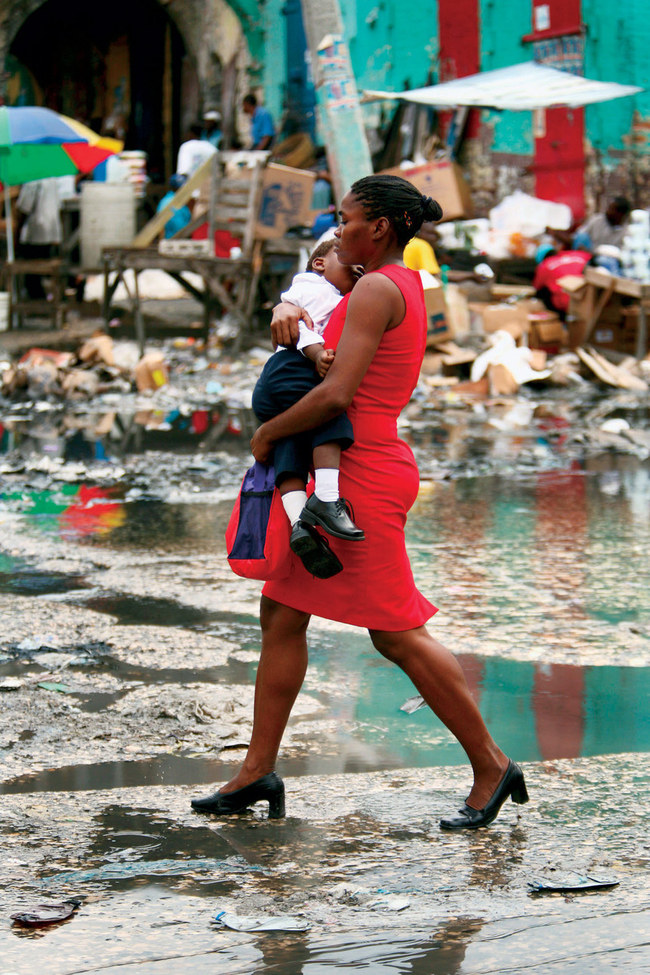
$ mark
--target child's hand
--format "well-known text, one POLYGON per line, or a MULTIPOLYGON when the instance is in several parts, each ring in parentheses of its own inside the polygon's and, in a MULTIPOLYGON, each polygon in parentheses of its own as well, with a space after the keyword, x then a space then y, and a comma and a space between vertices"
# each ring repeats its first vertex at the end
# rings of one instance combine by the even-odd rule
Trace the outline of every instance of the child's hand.
POLYGON ((328 349, 321 347, 318 352, 315 361, 315 367, 318 374, 321 378, 324 378, 328 371, 334 359, 335 353, 334 349, 328 349))

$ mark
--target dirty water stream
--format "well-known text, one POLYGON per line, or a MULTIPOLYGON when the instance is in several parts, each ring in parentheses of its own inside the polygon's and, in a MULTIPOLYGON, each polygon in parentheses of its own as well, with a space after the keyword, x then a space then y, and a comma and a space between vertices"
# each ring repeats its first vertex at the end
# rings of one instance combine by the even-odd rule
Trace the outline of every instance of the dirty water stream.
MULTIPOLYGON (((15 845, 2 907, 83 893, 87 902, 66 925, 30 934, 14 928, 1 932, 0 975, 33 970, 59 944, 53 975, 95 971, 106 975, 234 972, 321 975, 331 971, 438 973, 648 971, 643 950, 648 882, 635 876, 632 900, 567 901, 565 913, 508 896, 524 877, 535 844, 524 825, 487 831, 457 852, 462 885, 446 850, 432 848, 424 838, 432 821, 409 774, 464 765, 463 751, 426 707, 411 713, 401 708, 415 693, 407 679, 373 652, 363 632, 334 624, 313 625, 309 674, 278 766, 296 794, 286 822, 274 823, 258 812, 227 822, 198 821, 188 810, 190 795, 202 794, 238 766, 247 737, 258 640, 256 612, 259 587, 230 578, 223 568, 223 529, 247 456, 234 436, 218 454, 157 445, 108 459, 127 473, 115 478, 86 451, 85 473, 30 460, 22 467, 15 440, 7 453, 0 495, 0 600, 5 621, 0 641, 0 789, 10 817, 3 828, 15 845), (258 935, 217 931, 209 924, 217 906, 234 903, 241 914, 302 913, 311 917, 313 931, 258 935), (323 789, 323 802, 338 810, 347 779, 351 804, 334 821, 312 805, 300 786, 323 789), (403 774, 407 792, 383 792, 381 813, 366 796, 365 775, 369 791, 403 774), (387 893, 411 898, 409 909, 375 907, 387 893), (569 947, 582 937, 588 957, 569 947), (615 917, 627 910, 625 936, 615 917)), ((650 462, 642 455, 565 447, 563 426, 460 438, 453 422, 414 427, 409 435, 423 470, 422 490, 408 521, 408 543, 417 583, 441 607, 432 630, 456 650, 490 730, 507 753, 531 766, 603 784, 636 755, 645 770, 650 749, 650 462)), ((549 821, 563 817, 548 799, 538 826, 547 863, 553 847, 549 821)), ((592 827, 585 821, 557 842, 567 850, 585 847, 592 827)), ((627 875, 648 859, 647 850, 607 858, 627 875)), ((617 822, 608 792, 608 828, 617 822)), ((584 805, 596 809, 598 791, 584 805)))

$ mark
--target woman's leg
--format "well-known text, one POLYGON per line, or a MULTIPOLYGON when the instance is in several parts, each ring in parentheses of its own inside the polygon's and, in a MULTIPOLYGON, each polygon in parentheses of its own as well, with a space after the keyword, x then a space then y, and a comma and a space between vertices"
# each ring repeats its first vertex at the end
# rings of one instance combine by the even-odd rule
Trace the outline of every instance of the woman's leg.
POLYGON ((254 704, 253 729, 247 754, 241 769, 220 791, 229 792, 242 788, 274 770, 280 743, 294 703, 303 683, 308 661, 306 634, 310 616, 261 596, 260 619, 262 631, 262 644, 260 660, 257 671, 254 704))
POLYGON ((466 804, 476 809, 483 809, 499 783, 508 766, 508 759, 495 743, 488 731, 470 691, 461 667, 453 655, 423 627, 400 632, 370 631, 372 642, 379 652, 404 670, 429 706, 458 740, 468 755, 474 774, 474 783, 466 804))

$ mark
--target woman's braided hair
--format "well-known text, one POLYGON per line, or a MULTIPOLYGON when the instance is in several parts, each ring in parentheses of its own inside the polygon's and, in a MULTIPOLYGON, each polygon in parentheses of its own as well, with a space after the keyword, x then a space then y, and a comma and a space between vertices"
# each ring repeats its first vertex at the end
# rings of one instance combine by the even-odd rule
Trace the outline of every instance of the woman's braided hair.
POLYGON ((414 185, 399 176, 377 174, 357 180, 351 187, 350 191, 362 208, 366 217, 372 219, 384 216, 389 220, 395 232, 398 243, 401 247, 417 234, 424 222, 441 220, 443 212, 437 201, 420 193, 414 185))

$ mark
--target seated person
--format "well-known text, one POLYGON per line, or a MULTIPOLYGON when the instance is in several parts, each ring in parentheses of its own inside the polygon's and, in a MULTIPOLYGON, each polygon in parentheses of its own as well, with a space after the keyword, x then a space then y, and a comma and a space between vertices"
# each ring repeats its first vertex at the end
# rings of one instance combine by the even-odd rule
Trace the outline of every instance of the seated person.
POLYGON ((605 245, 620 247, 627 228, 627 222, 631 207, 629 201, 624 197, 619 196, 611 200, 604 213, 594 214, 580 225, 576 231, 566 231, 547 227, 547 231, 567 249, 584 250, 594 253, 600 246, 605 245))
POLYGON ((570 297, 568 293, 563 290, 558 283, 560 279, 568 275, 583 275, 585 266, 590 262, 591 254, 584 250, 570 250, 556 251, 551 245, 544 245, 538 249, 536 257, 538 262, 533 283, 536 290, 536 295, 549 310, 557 312, 559 317, 564 321, 569 305, 570 297))
MULTIPOLYGON (((340 453, 353 443, 352 425, 345 413, 317 428, 297 437, 288 438, 275 445, 273 457, 277 485, 292 528, 290 546, 313 575, 326 578, 341 570, 342 565, 313 527, 318 525, 331 535, 348 540, 362 540, 365 536, 350 518, 347 502, 339 496, 339 475, 340 453), (306 486, 309 470, 313 464, 315 487, 311 498, 307 499, 306 486)), ((262 423, 287 409, 308 392, 325 376, 334 358, 334 351, 326 348, 321 334, 337 304, 352 288, 358 277, 357 270, 338 261, 333 238, 319 244, 311 255, 305 271, 295 276, 289 289, 280 297, 305 309, 314 321, 314 331, 300 321, 300 334, 296 348, 279 347, 266 363, 253 391, 252 406, 257 417, 262 423)))
MULTIPOLYGON (((185 205, 180 207, 173 207, 170 215, 164 228, 164 235, 165 239, 172 238, 190 222, 191 218, 191 212, 188 206, 185 205)), ((182 174, 173 174, 169 180, 169 190, 161 199, 157 207, 157 212, 161 212, 170 204, 176 193, 187 179, 182 174)))

